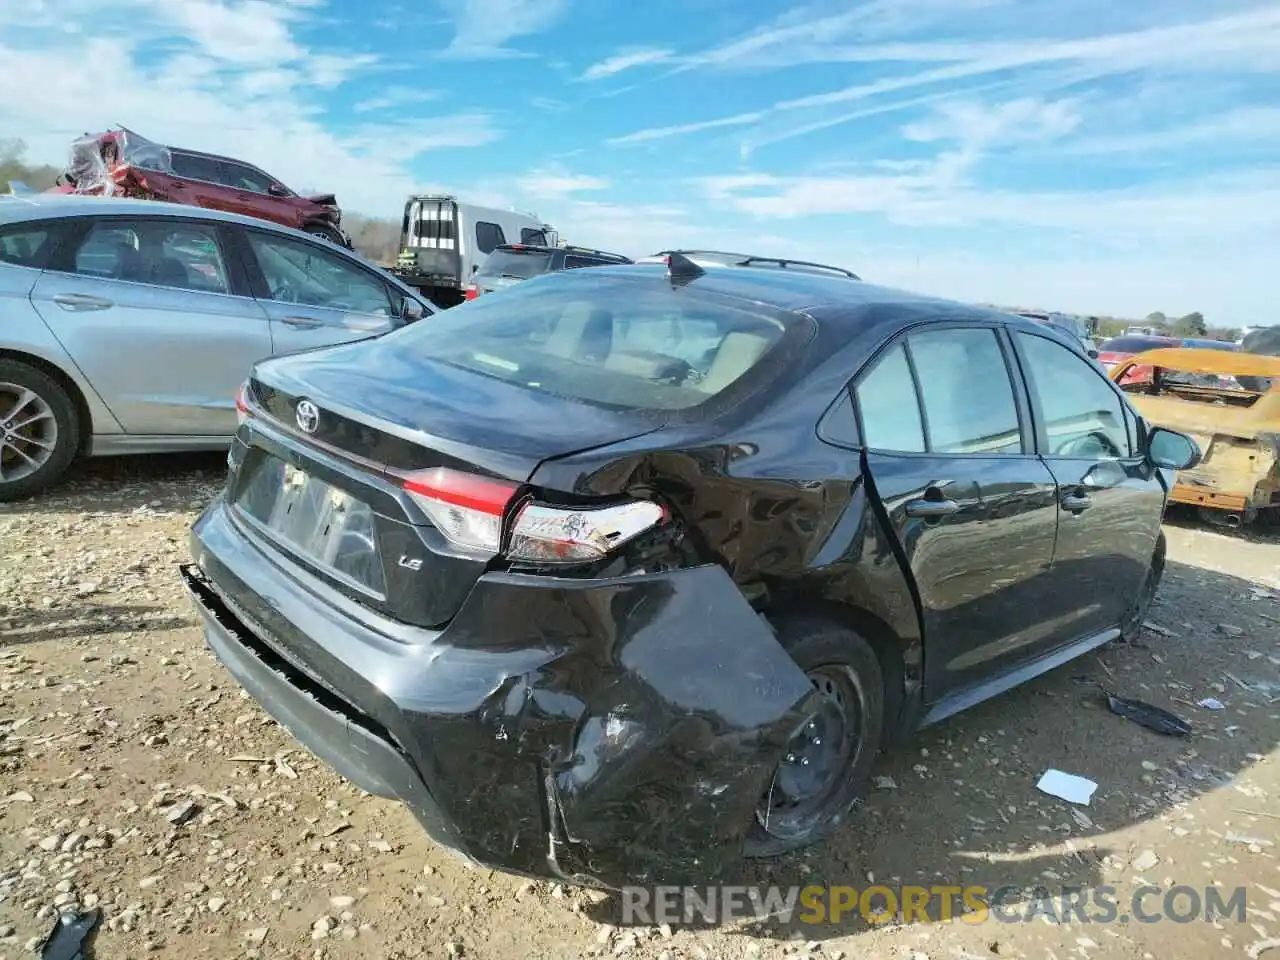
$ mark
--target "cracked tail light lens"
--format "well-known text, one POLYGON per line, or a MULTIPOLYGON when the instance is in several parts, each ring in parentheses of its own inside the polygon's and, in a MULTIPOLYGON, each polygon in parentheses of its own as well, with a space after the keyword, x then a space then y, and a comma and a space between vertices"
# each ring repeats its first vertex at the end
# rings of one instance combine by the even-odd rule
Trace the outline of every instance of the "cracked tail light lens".
POLYGON ((251 411, 247 401, 248 381, 244 381, 237 390, 235 401, 235 406, 238 426, 243 425, 251 416, 251 411))
POLYGON ((507 554, 513 559, 555 563, 583 562, 601 559, 618 547, 655 526, 664 519, 665 510, 657 504, 646 501, 633 501, 628 503, 590 509, 565 509, 532 502, 522 508, 515 521, 507 554))
MULTIPOLYGON (((620 546, 659 524, 667 516, 663 507, 649 501, 636 501, 595 508, 568 509, 535 502, 526 503, 516 515, 506 556, 511 559, 547 563, 580 563, 601 559, 620 546)), ((455 545, 492 556, 500 553, 503 518, 518 486, 510 483, 438 467, 403 479, 403 486, 443 536, 455 545)))

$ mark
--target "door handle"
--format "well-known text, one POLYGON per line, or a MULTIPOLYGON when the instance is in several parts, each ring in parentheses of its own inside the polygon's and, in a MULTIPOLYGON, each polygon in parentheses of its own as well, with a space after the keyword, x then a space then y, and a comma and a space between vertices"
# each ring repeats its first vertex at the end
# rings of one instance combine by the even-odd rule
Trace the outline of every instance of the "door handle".
POLYGON ((54 302, 65 309, 75 311, 87 311, 108 309, 114 305, 112 301, 104 298, 81 294, 58 294, 52 298, 54 302))
POLYGON ((293 327, 300 329, 313 329, 323 326, 323 322, 314 318, 302 316, 288 316, 283 318, 281 322, 293 327))
POLYGON ((936 519, 953 515, 959 510, 959 504, 955 501, 947 499, 938 500, 930 499, 917 499, 908 502, 905 507, 906 514, 910 517, 930 519, 936 519))
POLYGON ((1092 498, 1082 493, 1074 493, 1063 496, 1061 500, 1061 504, 1062 508, 1074 514, 1078 514, 1087 509, 1092 505, 1092 498))

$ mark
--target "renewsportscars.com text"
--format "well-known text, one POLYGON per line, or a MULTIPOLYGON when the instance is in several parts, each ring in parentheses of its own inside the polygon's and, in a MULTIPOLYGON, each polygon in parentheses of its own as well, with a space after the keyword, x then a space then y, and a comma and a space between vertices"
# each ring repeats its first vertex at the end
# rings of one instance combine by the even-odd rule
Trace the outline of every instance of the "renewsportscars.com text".
POLYGON ((866 886, 791 886, 624 887, 620 893, 623 924, 719 924, 742 920, 774 918, 788 923, 825 924, 860 918, 867 923, 947 921, 956 918, 968 923, 1026 923, 1041 918, 1058 922, 1109 924, 1246 920, 1247 895, 1244 888, 1138 886, 1126 897, 1113 886, 1040 888, 963 885, 897 886, 874 885, 866 886))

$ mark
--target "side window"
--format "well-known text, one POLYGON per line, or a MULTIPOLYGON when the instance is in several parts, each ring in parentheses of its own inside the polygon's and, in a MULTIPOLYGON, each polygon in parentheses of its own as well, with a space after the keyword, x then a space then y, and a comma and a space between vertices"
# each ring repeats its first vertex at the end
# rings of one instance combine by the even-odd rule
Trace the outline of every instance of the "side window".
POLYGON ((564 270, 598 266, 602 265, 605 261, 574 255, 566 255, 564 259, 564 270))
POLYGON ((925 452, 924 432, 912 374, 903 345, 899 344, 878 360, 870 372, 862 377, 855 390, 855 394, 862 424, 864 441, 867 448, 903 452, 925 452))
POLYGON ((75 273, 101 278, 223 294, 230 292, 227 271, 213 226, 190 222, 157 220, 153 221, 113 222, 105 221, 94 224, 75 252, 73 269, 75 273))
POLYGON ((1047 435, 1049 455, 1087 459, 1123 458, 1131 455, 1133 449, 1123 401, 1091 363, 1056 342, 1019 331, 1019 344, 1028 366, 1029 380, 1039 402, 1047 435))
POLYGON ((494 223, 483 221, 476 221, 476 240, 478 249, 485 254, 489 254, 498 246, 506 242, 502 227, 494 223))
POLYGON ((541 230, 529 228, 521 228, 521 243, 530 245, 543 246, 547 245, 547 239, 544 232, 541 230))
POLYGON ((266 194, 273 180, 264 173, 248 166, 230 161, 219 161, 220 173, 217 181, 231 188, 266 194))
POLYGON ((176 175, 184 178, 213 183, 221 183, 222 179, 218 161, 212 158, 175 151, 171 153, 171 168, 176 175))
POLYGON ((44 249, 47 242, 51 239, 48 227, 36 225, 21 225, 0 231, 0 262, 8 263, 27 267, 41 267, 48 252, 44 249))
POLYGON ((266 234, 247 230, 250 245, 267 285, 270 299, 274 301, 384 316, 394 314, 387 285, 340 255, 316 244, 266 234))
POLYGON ((842 390, 839 396, 819 421, 818 434, 820 438, 832 444, 855 447, 861 443, 851 394, 846 390, 842 390))
POLYGON ((909 334, 907 342, 919 381, 925 415, 928 451, 945 454, 1015 454, 1023 452, 1023 444, 1012 383, 995 331, 987 328, 949 329, 944 328, 909 334))

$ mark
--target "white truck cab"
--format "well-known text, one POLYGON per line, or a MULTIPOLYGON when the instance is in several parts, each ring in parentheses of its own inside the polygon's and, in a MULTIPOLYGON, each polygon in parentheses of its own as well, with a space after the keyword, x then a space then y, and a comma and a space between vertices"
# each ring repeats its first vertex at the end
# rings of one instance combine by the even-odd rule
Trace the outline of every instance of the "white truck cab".
POLYGON ((463 301, 465 288, 493 250, 506 243, 552 246, 561 244, 557 231, 534 214, 470 204, 450 195, 415 195, 408 199, 404 208, 399 255, 393 271, 402 281, 418 289, 439 306, 446 308, 463 301))

